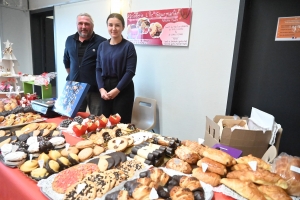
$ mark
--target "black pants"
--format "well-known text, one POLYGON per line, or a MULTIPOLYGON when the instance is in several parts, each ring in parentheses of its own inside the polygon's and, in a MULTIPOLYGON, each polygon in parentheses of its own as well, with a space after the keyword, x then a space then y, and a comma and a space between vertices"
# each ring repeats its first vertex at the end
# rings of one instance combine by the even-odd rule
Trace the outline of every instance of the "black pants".
MULTIPOLYGON (((111 115, 118 113, 121 117, 121 123, 131 123, 132 111, 134 100, 134 85, 132 80, 127 86, 127 87, 122 90, 113 100, 105 100, 101 98, 101 113, 107 117, 107 118, 111 115)), ((107 92, 111 91, 112 89, 116 88, 116 87, 118 83, 118 79, 116 78, 106 78, 104 81, 104 87, 107 92)))

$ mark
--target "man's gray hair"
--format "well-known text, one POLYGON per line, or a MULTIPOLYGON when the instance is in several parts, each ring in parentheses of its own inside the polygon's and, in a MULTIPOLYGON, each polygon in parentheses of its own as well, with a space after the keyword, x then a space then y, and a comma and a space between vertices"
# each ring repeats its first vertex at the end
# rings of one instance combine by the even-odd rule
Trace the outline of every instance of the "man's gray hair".
POLYGON ((81 13, 79 14, 78 14, 77 18, 81 16, 85 16, 90 18, 91 23, 94 25, 94 22, 90 14, 86 13, 81 13))

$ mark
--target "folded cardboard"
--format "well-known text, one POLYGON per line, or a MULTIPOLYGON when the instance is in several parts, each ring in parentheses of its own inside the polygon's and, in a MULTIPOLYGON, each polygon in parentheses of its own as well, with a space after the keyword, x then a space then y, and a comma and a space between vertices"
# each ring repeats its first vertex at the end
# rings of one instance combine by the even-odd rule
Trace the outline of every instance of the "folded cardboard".
MULTIPOLYGON (((220 132, 220 127, 218 123, 220 119, 234 119, 234 117, 230 116, 216 115, 213 120, 207 117, 206 118, 206 125, 205 138, 204 144, 211 147, 219 143, 238 149, 239 149, 243 152, 242 156, 245 156, 251 154, 254 156, 261 158, 269 147, 269 142, 272 135, 271 131, 252 130, 234 129, 232 132, 231 128, 225 127, 220 132)), ((280 141, 282 129, 280 129, 277 133, 275 145, 278 150, 280 141)), ((247 118, 242 118, 243 120, 247 120, 247 118)))

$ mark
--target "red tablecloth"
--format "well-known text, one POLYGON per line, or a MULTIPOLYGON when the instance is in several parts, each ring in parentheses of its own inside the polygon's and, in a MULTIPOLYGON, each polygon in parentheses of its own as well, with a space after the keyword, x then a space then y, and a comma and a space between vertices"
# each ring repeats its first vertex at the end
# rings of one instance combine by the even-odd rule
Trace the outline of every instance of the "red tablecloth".
MULTIPOLYGON (((31 179, 23 173, 17 168, 11 168, 6 166, 2 163, 0 163, 0 200, 47 200, 46 196, 43 195, 37 185, 37 182, 31 179)), ((72 145, 76 144, 80 139, 75 137, 68 134, 64 134, 66 141, 72 145)), ((219 193, 215 193, 213 200, 234 200, 231 198, 226 196, 219 193)), ((47 119, 46 122, 54 122, 58 124, 66 118, 62 117, 56 117, 58 118, 47 119)), ((89 113, 77 113, 84 118, 88 117, 89 113)))
MULTIPOLYGON (((0 200, 40 200, 47 199, 40 191, 39 187, 37 186, 37 182, 31 179, 23 173, 17 168, 12 168, 8 167, 1 163, 0 166, 0 200)), ((77 143, 80 139, 72 136, 68 134, 64 134, 67 142, 73 145, 77 143)), ((57 117, 55 118, 47 119, 46 122, 53 122, 59 124, 62 120, 67 119, 64 117, 57 117)), ((88 117, 89 113, 77 113, 84 118, 88 117)))

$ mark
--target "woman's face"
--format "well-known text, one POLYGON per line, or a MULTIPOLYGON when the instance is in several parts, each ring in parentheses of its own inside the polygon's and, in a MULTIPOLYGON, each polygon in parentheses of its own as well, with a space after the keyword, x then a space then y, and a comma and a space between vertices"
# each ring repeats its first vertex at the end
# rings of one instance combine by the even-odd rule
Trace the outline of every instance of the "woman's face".
POLYGON ((115 18, 109 18, 107 22, 108 31, 111 37, 112 38, 116 38, 121 37, 122 32, 124 29, 124 28, 121 21, 119 19, 115 18))

